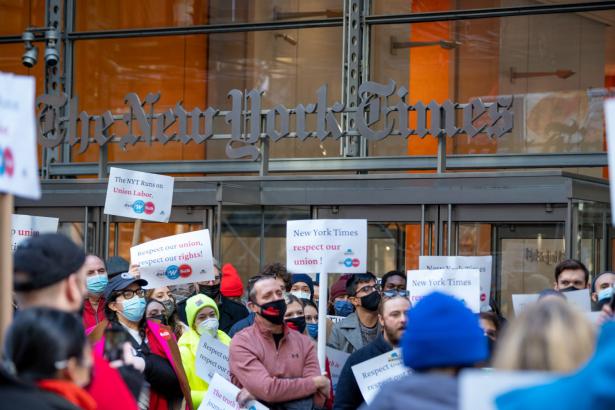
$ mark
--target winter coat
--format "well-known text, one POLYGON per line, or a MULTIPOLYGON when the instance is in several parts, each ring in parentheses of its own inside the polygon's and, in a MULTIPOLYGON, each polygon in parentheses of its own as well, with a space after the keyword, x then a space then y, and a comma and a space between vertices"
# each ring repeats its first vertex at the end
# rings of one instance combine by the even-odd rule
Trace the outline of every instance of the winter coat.
MULTIPOLYGON (((363 341, 359 319, 356 312, 354 312, 338 323, 334 324, 330 336, 327 340, 328 346, 347 353, 351 353, 362 348, 365 345, 363 341)), ((380 334, 380 324, 377 324, 378 332, 380 334)))

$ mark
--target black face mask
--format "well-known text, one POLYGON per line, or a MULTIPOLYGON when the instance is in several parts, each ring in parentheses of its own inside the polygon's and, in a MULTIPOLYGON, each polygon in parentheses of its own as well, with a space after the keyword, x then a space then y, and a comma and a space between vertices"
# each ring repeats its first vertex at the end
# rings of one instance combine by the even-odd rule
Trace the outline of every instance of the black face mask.
POLYGON ((360 298, 361 302, 361 306, 367 310, 372 312, 377 310, 381 300, 381 296, 379 292, 375 291, 367 295, 360 298))
POLYGON ((569 287, 563 289, 559 289, 559 292, 563 293, 568 292, 580 290, 582 290, 583 289, 579 289, 573 286, 569 286, 569 287))
POLYGON ((200 287, 200 293, 205 295, 215 300, 217 300, 220 294, 220 284, 216 284, 218 285, 199 285, 200 287))
POLYGON ((164 315, 160 314, 161 315, 151 316, 148 319, 157 321, 166 326, 168 326, 168 322, 166 317, 164 315))
POLYGON ((284 316, 286 312, 286 304, 284 299, 280 299, 275 301, 269 302, 262 305, 257 305, 261 310, 258 314, 273 324, 280 325, 284 323, 284 316))
POLYGON ((306 323, 305 316, 301 316, 299 317, 292 318, 288 319, 285 319, 285 323, 286 323, 288 327, 299 332, 300 333, 304 333, 306 327, 306 323))

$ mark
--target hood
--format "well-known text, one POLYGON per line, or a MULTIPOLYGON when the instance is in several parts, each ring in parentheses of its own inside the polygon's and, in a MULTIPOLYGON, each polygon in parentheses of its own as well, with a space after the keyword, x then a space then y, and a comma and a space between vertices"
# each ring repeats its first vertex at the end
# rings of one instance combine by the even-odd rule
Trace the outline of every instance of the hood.
POLYGON ((217 318, 219 319, 219 311, 217 306, 214 300, 207 296, 202 294, 198 294, 187 299, 186 304, 186 310, 187 324, 192 330, 194 321, 199 311, 205 307, 213 308, 216 313, 217 318))

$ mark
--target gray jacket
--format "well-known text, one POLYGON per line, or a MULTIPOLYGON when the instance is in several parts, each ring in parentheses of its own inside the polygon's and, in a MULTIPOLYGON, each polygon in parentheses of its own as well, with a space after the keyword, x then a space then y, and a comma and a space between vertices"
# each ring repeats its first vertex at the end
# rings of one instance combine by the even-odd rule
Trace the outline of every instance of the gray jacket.
POLYGON ((423 373, 410 374, 399 380, 384 385, 369 406, 365 403, 359 410, 420 410, 424 409, 435 410, 456 410, 458 407, 458 382, 457 378, 443 374, 423 373))
MULTIPOLYGON (((356 312, 354 312, 341 321, 333 325, 330 337, 328 339, 328 346, 338 350, 350 353, 360 349, 364 346, 359 320, 356 312)), ((378 322, 376 335, 380 333, 380 325, 378 322)))

